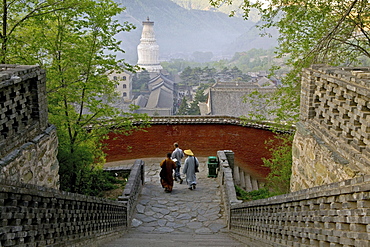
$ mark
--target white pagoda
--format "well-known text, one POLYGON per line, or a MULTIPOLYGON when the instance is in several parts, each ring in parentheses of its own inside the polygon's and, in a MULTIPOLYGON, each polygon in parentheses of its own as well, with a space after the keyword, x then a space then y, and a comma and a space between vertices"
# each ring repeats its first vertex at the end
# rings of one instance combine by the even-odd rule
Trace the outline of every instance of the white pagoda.
POLYGON ((147 21, 143 21, 143 28, 140 43, 137 48, 138 54, 138 61, 137 65, 145 69, 150 73, 159 73, 163 69, 159 62, 159 46, 156 42, 153 26, 154 26, 154 22, 150 21, 148 16, 147 21))

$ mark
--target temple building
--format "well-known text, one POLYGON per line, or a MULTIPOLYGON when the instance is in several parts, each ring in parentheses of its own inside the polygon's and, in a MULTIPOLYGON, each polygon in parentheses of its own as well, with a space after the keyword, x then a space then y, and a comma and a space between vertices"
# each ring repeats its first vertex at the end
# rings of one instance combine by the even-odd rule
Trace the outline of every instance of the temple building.
POLYGON ((136 110, 135 113, 145 113, 151 116, 166 116, 173 115, 174 107, 174 83, 162 74, 158 74, 157 76, 153 78, 148 82, 148 86, 150 93, 147 95, 142 94, 137 97, 133 102, 133 104, 140 106, 140 109, 136 110))
POLYGON ((242 116, 250 118, 250 114, 258 112, 258 114, 263 116, 270 120, 270 118, 276 116, 270 116, 267 112, 275 106, 270 106, 266 103, 266 99, 262 98, 250 96, 253 92, 258 92, 264 95, 272 94, 277 88, 273 82, 267 78, 262 77, 255 81, 243 82, 232 81, 230 82, 218 82, 208 89, 208 99, 206 103, 199 103, 200 110, 202 115, 229 116, 238 117, 242 116), (247 96, 248 100, 244 100, 247 96))
POLYGON ((116 89, 116 91, 119 97, 123 99, 124 102, 129 102, 133 99, 132 90, 132 73, 127 71, 112 71, 108 76, 109 79, 117 82, 116 89))
POLYGON ((151 74, 157 74, 163 69, 159 61, 159 46, 156 42, 153 26, 154 26, 154 22, 150 21, 148 16, 147 21, 143 21, 143 28, 140 43, 137 48, 138 56, 138 60, 137 65, 142 68, 146 70, 151 74))
POLYGON ((163 69, 159 61, 159 47, 156 41, 153 28, 154 22, 147 20, 143 22, 143 28, 140 43, 137 48, 138 56, 138 66, 146 70, 149 74, 150 78, 146 83, 148 91, 142 91, 131 103, 141 107, 133 112, 137 113, 145 113, 151 116, 164 116, 173 115, 174 109, 174 104, 175 86, 173 82, 163 74, 161 72, 163 69))

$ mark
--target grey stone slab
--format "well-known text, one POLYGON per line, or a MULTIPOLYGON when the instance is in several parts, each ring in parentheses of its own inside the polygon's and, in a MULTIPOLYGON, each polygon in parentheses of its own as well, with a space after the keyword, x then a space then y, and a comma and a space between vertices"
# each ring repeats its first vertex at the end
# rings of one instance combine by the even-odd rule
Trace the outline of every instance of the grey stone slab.
POLYGON ((167 222, 168 221, 164 219, 160 219, 159 221, 158 219, 158 225, 161 226, 161 227, 166 226, 167 222))
POLYGON ((161 215, 166 215, 170 213, 170 210, 166 208, 151 207, 153 208, 150 208, 155 212, 163 214, 161 215))
POLYGON ((156 220, 158 219, 150 216, 148 217, 142 217, 141 220, 146 223, 154 221, 158 221, 156 220))
POLYGON ((144 213, 145 209, 145 206, 141 204, 138 204, 136 207, 137 212, 140 213, 144 213))
POLYGON ((186 226, 184 225, 186 224, 182 224, 171 222, 167 222, 166 226, 169 227, 176 229, 182 227, 186 226))
POLYGON ((193 217, 189 214, 181 214, 179 215, 175 218, 180 219, 186 220, 187 219, 188 220, 192 218, 193 217))
POLYGON ((219 230, 226 227, 226 225, 224 224, 215 223, 212 223, 207 227, 213 232, 215 233, 220 231, 219 230))
POLYGON ((137 219, 133 219, 131 225, 133 227, 137 227, 143 224, 143 222, 137 219))
POLYGON ((169 233, 174 231, 174 229, 169 227, 158 227, 160 228, 156 228, 153 232, 165 233, 169 233))
POLYGON ((189 222, 187 225, 188 228, 193 229, 198 229, 202 227, 204 225, 200 222, 189 222))
POLYGON ((196 228, 195 233, 200 234, 209 234, 213 232, 208 228, 204 227, 198 229, 197 230, 196 228))

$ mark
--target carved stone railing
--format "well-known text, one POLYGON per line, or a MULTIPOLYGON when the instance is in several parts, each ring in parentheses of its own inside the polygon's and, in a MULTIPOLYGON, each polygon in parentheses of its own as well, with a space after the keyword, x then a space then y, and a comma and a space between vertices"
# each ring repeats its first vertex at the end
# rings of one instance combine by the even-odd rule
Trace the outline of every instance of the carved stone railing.
MULTIPOLYGON (((125 169, 125 173, 130 172, 129 178, 124 190, 123 195, 119 197, 117 201, 61 191, 49 188, 28 184, 24 184, 17 181, 11 181, 0 175, 0 213, 1 217, 0 226, 0 246, 73 246, 77 247, 90 246, 97 246, 107 239, 119 238, 130 226, 136 204, 144 181, 144 162, 137 159, 129 170, 125 169)), ((114 169, 118 170, 121 169, 116 167, 111 169, 105 169, 115 173, 114 169)))
POLYGON ((133 215, 135 211, 139 195, 140 195, 145 179, 145 163, 141 160, 136 160, 134 164, 131 169, 130 175, 124 189, 123 193, 124 194, 117 199, 120 201, 122 201, 127 203, 127 209, 128 215, 127 213, 128 219, 127 217, 128 226, 131 226, 131 223, 133 215))
POLYGON ((116 236, 127 229, 127 205, 124 203, 95 197, 91 197, 28 184, 24 184, 0 178, 0 210, 1 214, 0 231, 0 246, 92 246, 96 246, 96 242, 104 238, 116 236))
POLYGON ((368 246, 370 237, 369 229, 370 225, 370 175, 349 180, 273 197, 265 199, 247 202, 231 206, 230 215, 230 230, 234 237, 238 238, 248 246, 304 246, 308 247, 313 246, 368 246))
POLYGON ((0 158, 15 147, 19 146, 43 132, 48 126, 46 95, 46 80, 45 71, 36 66, 1 65, 0 66, 0 153, 0 158))
POLYGON ((317 128, 322 134, 327 136, 333 142, 339 140, 348 145, 346 152, 352 152, 353 149, 368 156, 370 155, 370 150, 366 150, 366 146, 370 144, 370 98, 369 94, 370 90, 370 68, 347 68, 325 67, 320 67, 315 70, 306 70, 302 85, 303 89, 301 109, 301 121, 308 122, 317 128))
POLYGON ((59 164, 57 160, 57 154, 58 140, 56 132, 56 128, 48 123, 46 96, 46 86, 45 71, 38 66, 0 65, 0 174, 5 175, 9 180, 49 187, 55 189, 59 188, 59 164))
POLYGON ((301 113, 293 145, 293 174, 291 182, 291 190, 293 191, 345 180, 370 173, 370 68, 345 68, 317 66, 305 70, 302 74, 301 113))
POLYGON ((217 154, 219 165, 217 177, 217 180, 220 186, 222 200, 224 207, 224 211, 226 215, 226 222, 229 227, 230 223, 230 212, 231 206, 242 202, 243 201, 237 199, 236 194, 232 168, 230 165, 232 166, 232 162, 229 162, 229 160, 227 156, 227 152, 231 152, 228 150, 226 151, 218 151, 217 154))

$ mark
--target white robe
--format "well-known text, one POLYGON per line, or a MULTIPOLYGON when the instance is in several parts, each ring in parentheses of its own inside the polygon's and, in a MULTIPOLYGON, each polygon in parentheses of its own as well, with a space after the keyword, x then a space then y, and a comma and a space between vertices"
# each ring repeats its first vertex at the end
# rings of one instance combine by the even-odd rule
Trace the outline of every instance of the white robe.
POLYGON ((186 180, 189 186, 193 184, 196 184, 196 175, 195 170, 197 165, 199 168, 199 162, 197 158, 193 156, 188 156, 185 161, 184 164, 183 172, 186 176, 186 180))

